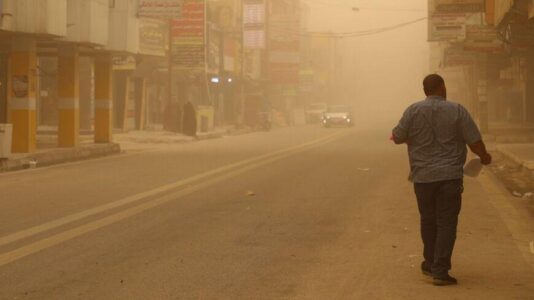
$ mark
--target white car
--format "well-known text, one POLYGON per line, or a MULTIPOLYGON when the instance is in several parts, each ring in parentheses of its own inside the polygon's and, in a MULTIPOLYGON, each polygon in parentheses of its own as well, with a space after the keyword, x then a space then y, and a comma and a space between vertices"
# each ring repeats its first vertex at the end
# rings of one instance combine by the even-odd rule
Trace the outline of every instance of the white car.
POLYGON ((323 115, 322 122, 324 127, 327 128, 333 126, 340 126, 351 127, 354 125, 353 120, 352 110, 349 106, 343 105, 334 105, 328 107, 327 111, 323 115))

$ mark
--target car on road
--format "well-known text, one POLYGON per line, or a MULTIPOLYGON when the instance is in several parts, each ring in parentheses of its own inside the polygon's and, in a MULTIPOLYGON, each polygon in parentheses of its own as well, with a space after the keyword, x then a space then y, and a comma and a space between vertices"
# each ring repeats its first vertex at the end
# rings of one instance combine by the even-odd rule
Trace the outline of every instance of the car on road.
POLYGON ((330 105, 327 109, 322 118, 322 122, 324 127, 326 128, 334 126, 341 126, 350 127, 354 125, 353 120, 352 110, 350 106, 346 105, 330 105))
POLYGON ((320 123, 324 114, 327 110, 328 105, 325 103, 314 103, 309 105, 305 112, 305 120, 306 124, 309 124, 320 123))

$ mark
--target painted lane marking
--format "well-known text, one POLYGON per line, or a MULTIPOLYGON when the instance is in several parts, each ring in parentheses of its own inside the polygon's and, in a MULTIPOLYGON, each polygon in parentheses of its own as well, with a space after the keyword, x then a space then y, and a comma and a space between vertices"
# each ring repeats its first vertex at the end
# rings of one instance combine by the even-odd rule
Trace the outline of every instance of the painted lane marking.
POLYGON ((306 143, 307 147, 293 147, 288 151, 277 151, 278 155, 272 155, 264 159, 245 165, 241 168, 228 171, 219 176, 210 178, 194 185, 186 187, 178 191, 149 201, 88 223, 62 232, 10 251, 0 255, 0 267, 30 255, 72 239, 93 231, 115 223, 176 199, 193 193, 197 191, 241 174, 293 155, 311 149, 315 146, 323 145, 333 141, 343 136, 342 134, 336 134, 310 143, 306 143))
POLYGON ((232 164, 208 171, 204 173, 147 191, 118 200, 58 219, 39 225, 8 235, 0 238, 0 247, 56 228, 62 226, 69 224, 91 216, 124 206, 144 199, 153 196, 178 188, 184 187, 197 181, 222 173, 227 172, 240 167, 283 154, 298 150, 303 148, 312 146, 330 139, 335 139, 343 134, 337 133, 306 143, 248 159, 232 164))

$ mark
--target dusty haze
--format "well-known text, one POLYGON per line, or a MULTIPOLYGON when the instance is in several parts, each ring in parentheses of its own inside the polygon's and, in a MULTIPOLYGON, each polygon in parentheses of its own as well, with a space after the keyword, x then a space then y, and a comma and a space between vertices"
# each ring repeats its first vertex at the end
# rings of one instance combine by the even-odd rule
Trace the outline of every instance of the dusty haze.
MULTIPOLYGON (((339 63, 342 81, 340 90, 344 92, 336 97, 344 98, 353 103, 357 111, 366 110, 365 115, 389 121, 396 120, 407 104, 424 98, 421 82, 425 74, 429 72, 429 47, 427 41, 427 22, 424 20, 417 23, 393 30, 373 35, 337 39, 339 55, 339 63)), ((362 1, 312 1, 305 1, 311 6, 311 17, 308 26, 310 31, 322 32, 326 31, 337 32, 349 32, 388 27, 426 17, 427 0, 408 0, 398 1, 384 0, 362 1)))

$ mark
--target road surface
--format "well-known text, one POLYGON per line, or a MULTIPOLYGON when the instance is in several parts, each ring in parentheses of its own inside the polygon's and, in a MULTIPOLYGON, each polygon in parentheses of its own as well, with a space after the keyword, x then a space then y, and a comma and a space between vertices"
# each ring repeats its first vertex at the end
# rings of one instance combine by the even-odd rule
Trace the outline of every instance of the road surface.
POLYGON ((65 165, 0 175, 0 299, 373 299, 534 299, 534 255, 529 247, 534 238, 534 219, 487 174, 477 179, 466 179, 466 190, 452 272, 461 284, 453 287, 435 287, 420 273, 421 251, 416 206, 411 185, 406 180, 408 169, 404 147, 391 145, 388 128, 325 129, 307 126, 172 146, 65 165))

